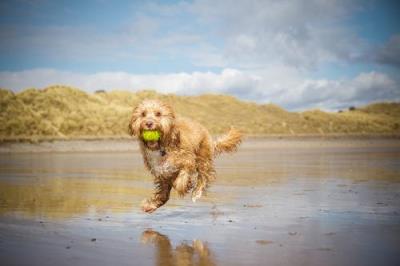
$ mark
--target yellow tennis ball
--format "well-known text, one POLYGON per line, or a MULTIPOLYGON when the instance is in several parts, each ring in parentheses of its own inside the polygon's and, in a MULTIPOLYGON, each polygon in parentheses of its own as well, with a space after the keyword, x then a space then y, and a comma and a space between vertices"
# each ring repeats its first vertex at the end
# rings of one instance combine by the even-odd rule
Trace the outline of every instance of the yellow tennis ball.
POLYGON ((142 138, 146 141, 157 141, 159 140, 161 136, 159 131, 155 130, 144 130, 142 134, 142 138))

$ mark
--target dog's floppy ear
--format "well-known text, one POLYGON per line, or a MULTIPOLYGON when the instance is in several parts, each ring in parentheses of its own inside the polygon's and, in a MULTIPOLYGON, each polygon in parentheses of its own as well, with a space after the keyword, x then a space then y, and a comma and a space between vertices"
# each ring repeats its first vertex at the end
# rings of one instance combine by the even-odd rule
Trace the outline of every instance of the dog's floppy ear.
POLYGON ((164 107, 167 111, 169 116, 174 119, 175 119, 175 113, 173 109, 169 104, 163 103, 164 107))
POLYGON ((128 131, 131 136, 137 136, 139 133, 139 129, 136 122, 137 122, 138 116, 138 107, 135 107, 132 113, 132 114, 128 127, 128 131))
POLYGON ((171 134, 171 141, 173 145, 179 146, 180 142, 180 132, 178 130, 174 129, 171 134))
POLYGON ((162 137, 162 142, 165 144, 163 145, 172 146, 179 146, 180 142, 180 132, 176 129, 174 125, 172 125, 170 130, 167 131, 162 137))

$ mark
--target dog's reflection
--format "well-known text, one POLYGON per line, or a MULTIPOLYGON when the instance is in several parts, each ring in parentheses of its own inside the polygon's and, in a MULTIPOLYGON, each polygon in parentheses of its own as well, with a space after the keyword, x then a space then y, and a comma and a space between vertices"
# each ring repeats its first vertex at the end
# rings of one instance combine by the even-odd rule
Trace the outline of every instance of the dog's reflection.
POLYGON ((156 265, 216 265, 214 261, 213 262, 213 257, 207 245, 199 240, 195 240, 190 243, 183 242, 174 248, 167 236, 159 233, 150 229, 143 231, 141 238, 141 242, 145 244, 151 244, 155 245, 156 249, 156 265))

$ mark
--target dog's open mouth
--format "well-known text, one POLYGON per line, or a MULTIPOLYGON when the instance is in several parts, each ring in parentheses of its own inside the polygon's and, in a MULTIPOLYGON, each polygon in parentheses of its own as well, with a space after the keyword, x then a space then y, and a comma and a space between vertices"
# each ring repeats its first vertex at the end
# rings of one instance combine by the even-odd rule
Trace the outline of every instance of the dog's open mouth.
POLYGON ((149 149, 154 150, 159 149, 159 142, 157 141, 144 141, 145 144, 149 149))

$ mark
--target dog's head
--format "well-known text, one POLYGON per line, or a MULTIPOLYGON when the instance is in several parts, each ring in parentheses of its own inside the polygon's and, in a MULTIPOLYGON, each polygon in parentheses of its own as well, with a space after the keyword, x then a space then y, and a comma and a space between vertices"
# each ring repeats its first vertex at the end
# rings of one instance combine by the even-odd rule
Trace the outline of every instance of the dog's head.
POLYGON ((161 134, 161 138, 168 136, 174 123, 175 115, 171 107, 163 102, 156 100, 143 100, 134 110, 130 121, 129 128, 131 135, 137 136, 140 140, 144 142, 149 148, 153 149, 158 148, 158 141, 145 141, 142 137, 142 132, 145 130, 158 130, 161 134))

